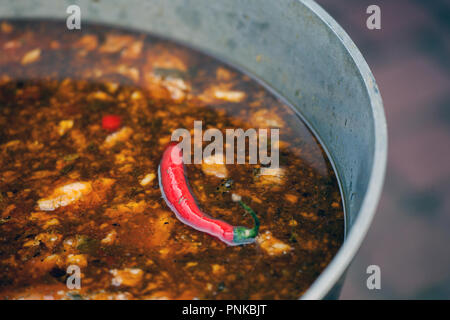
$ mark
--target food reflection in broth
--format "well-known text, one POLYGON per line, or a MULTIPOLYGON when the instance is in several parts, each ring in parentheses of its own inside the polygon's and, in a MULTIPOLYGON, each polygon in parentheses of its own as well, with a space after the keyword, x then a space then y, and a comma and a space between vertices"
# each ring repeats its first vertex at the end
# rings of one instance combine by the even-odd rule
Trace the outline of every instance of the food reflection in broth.
POLYGON ((86 24, 81 32, 67 32, 62 21, 2 21, 0 31, 0 297, 4 299, 194 299, 295 299, 302 295, 335 255, 344 239, 344 215, 338 182, 325 152, 316 139, 292 109, 252 78, 215 59, 175 43, 145 34, 86 24), (252 226, 254 220, 231 199, 237 195, 257 213, 261 226, 255 242, 242 246, 228 246, 217 239, 181 223, 163 200, 158 183, 158 164, 175 128, 192 130, 195 120, 202 121, 204 130, 215 127, 223 132, 228 128, 280 128, 280 168, 267 175, 260 175, 261 166, 257 164, 212 165, 207 163, 186 165, 188 180, 200 208, 211 216, 234 225, 252 226), (82 278, 80 289, 68 289, 66 268, 71 265, 79 266, 82 278))

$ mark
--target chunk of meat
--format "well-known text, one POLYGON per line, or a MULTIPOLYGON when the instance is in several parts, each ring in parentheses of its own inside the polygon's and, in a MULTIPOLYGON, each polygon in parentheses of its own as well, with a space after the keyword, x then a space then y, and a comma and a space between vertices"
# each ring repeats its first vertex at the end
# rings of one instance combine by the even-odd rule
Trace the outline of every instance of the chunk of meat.
POLYGON ((171 98, 175 101, 180 102, 185 98, 187 94, 190 90, 190 87, 183 79, 179 78, 175 78, 169 77, 161 81, 161 84, 169 91, 171 98))
POLYGON ((289 245, 281 241, 273 236, 270 231, 266 231, 265 233, 259 235, 256 239, 256 241, 259 245, 261 249, 271 256, 277 256, 288 253, 292 248, 289 245))
POLYGON ((252 114, 250 121, 253 126, 259 128, 280 128, 284 127, 285 124, 283 120, 274 112, 267 109, 262 109, 252 114))
POLYGON ((62 237, 60 234, 52 233, 40 233, 33 239, 25 242, 23 246, 26 247, 38 246, 40 243, 44 243, 47 248, 51 249, 55 247, 61 241, 62 237))
POLYGON ((60 207, 64 207, 74 202, 80 200, 84 196, 92 192, 92 184, 89 182, 75 182, 55 189, 53 193, 47 198, 42 199, 38 200, 38 206, 40 210, 45 211, 53 211, 60 207))
POLYGON ((223 90, 215 90, 214 93, 214 97, 218 99, 236 103, 236 102, 240 102, 246 97, 245 93, 241 91, 231 90, 227 91, 223 90))
POLYGON ((135 39, 131 36, 124 35, 108 34, 104 43, 100 46, 99 51, 99 52, 104 53, 115 53, 120 51, 124 48, 130 45, 134 40, 135 39))
POLYGON ((62 268, 65 266, 63 258, 60 255, 56 254, 52 254, 45 257, 46 258, 39 257, 33 258, 27 261, 26 264, 27 270, 32 270, 34 276, 40 276, 48 272, 52 269, 56 267, 62 268))
POLYGON ((39 48, 36 48, 26 53, 23 57, 21 61, 22 66, 23 65, 27 65, 35 62, 39 60, 40 59, 41 51, 39 48))
POLYGON ((216 275, 222 275, 224 272, 225 274, 226 268, 222 265, 217 264, 213 264, 211 265, 212 271, 212 273, 216 275))
POLYGON ((294 204, 298 201, 298 197, 296 195, 292 194, 285 194, 284 196, 286 200, 292 204, 294 204))
POLYGON ((117 232, 114 230, 113 230, 107 234, 106 237, 101 240, 101 243, 105 245, 109 245, 114 244, 117 238, 117 232))
POLYGON ((139 69, 132 66, 128 66, 124 64, 121 64, 116 67, 115 67, 113 71, 126 77, 136 82, 138 81, 140 77, 140 73, 139 69))
POLYGON ((284 183, 286 180, 286 170, 282 168, 261 168, 260 172, 255 178, 255 180, 256 184, 261 185, 273 185, 273 186, 285 184, 284 183))
POLYGON ((228 172, 225 163, 224 159, 224 155, 220 153, 216 153, 218 154, 211 155, 203 159, 202 166, 202 171, 207 175, 211 175, 215 176, 219 178, 225 178, 228 176, 228 172))
POLYGON ((218 67, 216 70, 216 79, 219 80, 228 81, 231 79, 233 75, 231 71, 223 67, 218 67))
POLYGON ((230 85, 218 85, 214 86, 211 86, 198 96, 199 99, 208 103, 216 102, 216 103, 220 101, 236 103, 241 102, 246 98, 245 92, 231 89, 230 85))
POLYGON ((53 211, 61 207, 64 207, 75 203, 81 201, 88 206, 98 205, 105 200, 106 194, 115 182, 115 180, 106 178, 102 178, 93 182, 76 182, 64 185, 55 189, 49 197, 38 200, 37 205, 40 211, 53 211))
POLYGON ((59 135, 62 136, 73 127, 74 123, 74 121, 72 120, 63 120, 59 122, 57 130, 59 135))
POLYGON ((126 59, 134 59, 138 58, 141 54, 143 46, 143 41, 135 41, 130 45, 128 46, 122 51, 121 56, 126 59))
POLYGON ((127 286, 132 287, 136 286, 141 283, 144 273, 141 269, 135 268, 126 268, 121 270, 115 269, 110 270, 110 273, 113 275, 112 282, 111 282, 113 286, 127 286))
POLYGON ((173 75, 163 75, 158 72, 153 71, 146 74, 146 79, 152 92, 162 91, 157 95, 163 97, 167 94, 173 101, 178 102, 183 101, 191 90, 190 84, 177 74, 179 73, 183 73, 183 71, 178 69, 167 69, 174 73, 173 75), (166 93, 163 92, 166 91, 166 93))
POLYGON ((149 173, 151 174, 147 174, 140 182, 140 183, 142 186, 146 186, 152 182, 156 177, 157 176, 153 173, 149 173))
POLYGON ((123 149, 121 152, 115 155, 115 163, 119 164, 134 163, 135 161, 132 151, 128 149, 123 149))
POLYGON ((98 44, 98 37, 95 35, 89 34, 81 37, 79 41, 75 44, 75 47, 85 49, 83 50, 91 51, 97 48, 98 44))
POLYGON ((105 148, 112 148, 118 142, 124 142, 129 139, 132 135, 133 134, 133 130, 131 128, 127 127, 123 127, 118 131, 111 134, 106 137, 104 142, 102 146, 105 148))
POLYGON ((67 256, 67 260, 66 260, 68 265, 76 265, 81 268, 82 268, 86 267, 88 263, 87 260, 87 255, 85 254, 70 254, 67 256))
POLYGON ((168 69, 175 69, 180 70, 184 72, 188 69, 184 61, 177 55, 167 51, 163 53, 154 55, 154 52, 150 52, 148 59, 152 61, 151 62, 153 68, 168 69))

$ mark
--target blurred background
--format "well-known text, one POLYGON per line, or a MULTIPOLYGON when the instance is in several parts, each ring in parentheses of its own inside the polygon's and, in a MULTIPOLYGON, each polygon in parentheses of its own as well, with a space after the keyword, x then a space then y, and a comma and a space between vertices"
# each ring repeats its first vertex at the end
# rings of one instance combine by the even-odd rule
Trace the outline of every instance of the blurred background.
POLYGON ((359 252, 349 270, 341 295, 341 299, 450 299, 450 0, 316 0, 347 32, 362 52, 374 74, 382 95, 388 124, 389 148, 387 173, 383 195, 373 224, 359 252), (373 264, 381 267, 381 290, 368 290, 366 286, 366 267, 373 264), (366 8, 373 3, 381 8, 381 30, 369 30, 366 26, 366 8))

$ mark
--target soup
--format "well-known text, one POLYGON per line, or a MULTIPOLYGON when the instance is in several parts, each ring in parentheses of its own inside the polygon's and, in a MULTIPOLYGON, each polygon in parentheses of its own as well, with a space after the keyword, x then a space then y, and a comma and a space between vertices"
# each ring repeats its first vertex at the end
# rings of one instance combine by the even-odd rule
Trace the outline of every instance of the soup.
POLYGON ((0 32, 0 298, 7 299, 296 299, 303 294, 332 259, 344 240, 344 212, 337 178, 322 146, 290 106, 255 79, 214 58, 176 43, 147 34, 95 25, 84 26, 82 31, 68 31, 62 21, 2 21, 0 32), (193 134, 195 121, 200 121, 204 130, 215 128, 225 136, 226 129, 278 129, 280 142, 274 146, 279 152, 279 167, 268 170, 262 163, 223 163, 219 161, 185 164, 185 175, 198 207, 211 218, 257 230, 255 236, 246 244, 232 245, 184 223, 178 219, 160 185, 158 168, 175 129, 182 128, 193 134), (259 228, 255 229, 253 216, 240 203, 253 210, 259 222, 259 228), (73 279, 78 275, 81 287, 73 279))

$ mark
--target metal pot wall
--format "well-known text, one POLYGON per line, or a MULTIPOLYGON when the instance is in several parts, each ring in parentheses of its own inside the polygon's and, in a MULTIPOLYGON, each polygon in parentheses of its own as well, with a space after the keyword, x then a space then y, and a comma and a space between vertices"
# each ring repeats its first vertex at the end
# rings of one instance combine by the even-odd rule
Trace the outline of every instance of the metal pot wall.
POLYGON ((292 103, 310 125, 327 149, 337 169, 343 192, 346 210, 346 240, 333 260, 302 298, 306 299, 337 298, 345 272, 363 240, 372 221, 382 188, 385 172, 387 152, 387 132, 381 97, 369 67, 353 42, 337 23, 312 0, 285 0, 275 1, 249 0, 245 1, 233 0, 96 0, 63 1, 59 0, 5 0, 0 7, 0 18, 51 18, 67 19, 66 9, 71 4, 77 4, 81 9, 82 24, 87 21, 146 31, 179 41, 223 59, 260 78, 292 103))

